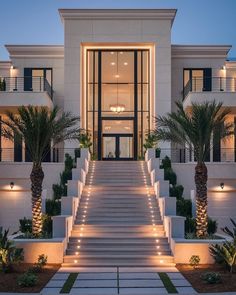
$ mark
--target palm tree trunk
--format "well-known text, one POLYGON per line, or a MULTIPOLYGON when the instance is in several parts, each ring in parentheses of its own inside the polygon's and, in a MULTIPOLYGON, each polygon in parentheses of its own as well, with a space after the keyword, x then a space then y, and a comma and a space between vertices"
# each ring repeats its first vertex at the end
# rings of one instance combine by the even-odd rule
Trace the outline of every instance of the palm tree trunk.
POLYGON ((195 175, 196 195, 196 233, 197 237, 201 238, 205 238, 208 235, 207 230, 208 221, 207 210, 207 181, 208 177, 207 170, 205 163, 198 163, 196 167, 195 168, 195 175))
POLYGON ((30 177, 31 181, 32 204, 32 231, 33 235, 37 236, 41 234, 42 232, 42 186, 44 175, 42 168, 40 164, 38 165, 34 163, 33 166, 30 177))

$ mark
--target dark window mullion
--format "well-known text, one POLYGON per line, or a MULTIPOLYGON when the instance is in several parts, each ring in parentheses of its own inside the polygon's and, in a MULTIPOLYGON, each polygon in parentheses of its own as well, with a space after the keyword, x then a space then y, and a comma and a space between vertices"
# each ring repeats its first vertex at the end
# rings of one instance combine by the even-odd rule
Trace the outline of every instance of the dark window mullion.
POLYGON ((140 68, 141 72, 141 148, 140 146, 141 153, 141 157, 143 154, 143 138, 144 134, 142 133, 144 133, 143 126, 143 51, 141 51, 141 70, 140 68))
POLYGON ((101 107, 102 83, 102 76, 101 78, 102 70, 101 72, 102 56, 101 51, 98 51, 98 160, 101 160, 102 144, 102 129, 101 112, 102 112, 101 107))

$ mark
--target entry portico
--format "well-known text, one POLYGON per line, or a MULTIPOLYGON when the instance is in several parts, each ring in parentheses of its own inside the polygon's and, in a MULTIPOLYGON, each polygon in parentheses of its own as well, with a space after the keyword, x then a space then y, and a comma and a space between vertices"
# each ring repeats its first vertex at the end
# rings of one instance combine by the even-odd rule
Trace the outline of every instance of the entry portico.
POLYGON ((92 10, 60 9, 59 11, 64 24, 65 32, 65 98, 64 102, 65 110, 80 113, 82 126, 92 134, 93 152, 99 159, 137 159, 143 156, 143 146, 145 135, 153 126, 153 117, 171 112, 171 27, 176 13, 175 9, 141 10, 114 10, 110 9, 102 10, 92 10))

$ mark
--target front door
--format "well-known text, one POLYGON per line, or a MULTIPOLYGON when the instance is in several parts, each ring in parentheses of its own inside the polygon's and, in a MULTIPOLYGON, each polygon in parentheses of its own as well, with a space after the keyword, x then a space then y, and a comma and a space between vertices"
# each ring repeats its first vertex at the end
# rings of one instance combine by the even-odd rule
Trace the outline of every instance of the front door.
POLYGON ((103 134, 103 142, 102 147, 103 145, 103 152, 102 150, 103 156, 103 160, 132 160, 134 159, 133 150, 133 134, 103 134))

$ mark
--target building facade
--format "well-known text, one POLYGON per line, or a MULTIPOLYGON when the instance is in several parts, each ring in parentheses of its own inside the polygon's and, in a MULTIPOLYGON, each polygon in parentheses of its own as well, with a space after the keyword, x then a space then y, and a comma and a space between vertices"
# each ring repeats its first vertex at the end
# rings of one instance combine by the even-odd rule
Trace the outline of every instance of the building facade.
MULTIPOLYGON (((47 106, 51 108, 55 105, 80 117, 80 124, 91 136, 93 144, 92 149, 95 158, 99 160, 136 160, 143 157, 144 151, 143 146, 146 134, 154 128, 154 118, 159 115, 163 115, 175 109, 175 101, 183 100, 185 109, 191 109, 191 103, 212 100, 221 101, 232 109, 232 114, 228 116, 228 120, 235 121, 236 75, 236 62, 226 60, 231 46, 197 46, 171 45, 171 30, 176 13, 174 9, 139 10, 133 9, 111 10, 61 9, 59 11, 64 27, 64 46, 6 45, 10 58, 9 62, 0 62, 0 114, 3 118, 6 109, 14 111, 21 105, 47 106)), ((213 138, 213 148, 208 161, 221 162, 235 162, 236 156, 235 151, 236 141, 234 135, 225 142, 218 142, 213 138)), ((1 137, 1 161, 30 161, 23 142, 10 142, 1 137)), ((180 162, 194 161, 194 156, 184 147, 175 147, 167 143, 160 143, 162 154, 171 155, 173 161, 180 162)), ((78 143, 66 141, 58 150, 54 149, 45 161, 60 161, 60 152, 77 147, 78 143)))

